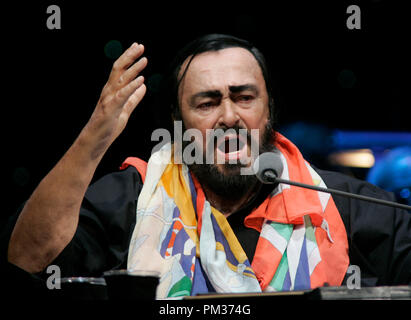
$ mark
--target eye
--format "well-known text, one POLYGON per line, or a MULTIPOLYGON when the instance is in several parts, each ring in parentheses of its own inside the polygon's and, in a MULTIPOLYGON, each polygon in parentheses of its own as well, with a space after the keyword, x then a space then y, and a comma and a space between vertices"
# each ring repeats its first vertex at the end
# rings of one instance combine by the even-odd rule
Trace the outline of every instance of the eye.
POLYGON ((237 100, 241 102, 248 102, 252 100, 253 100, 254 97, 250 95, 242 95, 240 96, 239 96, 237 100))
POLYGON ((198 109, 207 109, 213 106, 213 102, 209 101, 210 102, 205 102, 198 105, 197 108, 198 109))

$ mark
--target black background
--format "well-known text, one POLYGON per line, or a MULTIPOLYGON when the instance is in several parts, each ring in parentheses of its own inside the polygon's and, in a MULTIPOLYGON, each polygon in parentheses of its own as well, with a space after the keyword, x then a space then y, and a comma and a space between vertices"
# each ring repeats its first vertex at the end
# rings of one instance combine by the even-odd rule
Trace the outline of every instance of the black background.
POLYGON ((106 56, 104 49, 109 40, 118 40, 125 50, 134 41, 145 44, 149 64, 143 73, 148 85, 147 95, 134 112, 125 131, 107 152, 93 179, 117 169, 126 156, 138 156, 146 160, 155 144, 150 141, 151 132, 156 128, 168 126, 169 117, 166 106, 160 105, 154 80, 163 74, 176 51, 195 37, 208 33, 227 33, 250 40, 265 54, 279 87, 275 97, 282 125, 298 121, 321 124, 331 128, 388 131, 410 131, 409 49, 410 33, 408 12, 402 1, 365 1, 285 1, 279 2, 265 1, 230 2, 222 1, 192 1, 187 3, 174 1, 118 1, 86 3, 82 1, 51 1, 2 5, 2 135, 3 139, 2 158, 5 175, 2 181, 4 196, 0 223, 16 210, 72 144, 93 111, 114 60, 106 56), (358 4, 361 10, 361 30, 349 30, 346 25, 347 7, 351 4, 358 4), (59 5, 61 12, 61 30, 49 30, 46 25, 48 5, 59 5))

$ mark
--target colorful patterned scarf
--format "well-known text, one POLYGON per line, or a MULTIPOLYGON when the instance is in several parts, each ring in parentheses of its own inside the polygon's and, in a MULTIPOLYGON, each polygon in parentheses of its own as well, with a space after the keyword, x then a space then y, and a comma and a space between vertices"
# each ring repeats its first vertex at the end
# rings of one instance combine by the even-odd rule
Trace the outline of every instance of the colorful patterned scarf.
MULTIPOLYGON (((148 164, 137 158, 127 158, 121 169, 131 165, 136 166, 144 180, 144 185, 138 199, 136 224, 129 247, 128 270, 158 271, 161 276, 156 298, 173 298, 211 292, 260 292, 309 289, 325 285, 340 285, 348 267, 348 243, 345 228, 332 198, 328 194, 281 184, 277 186, 266 200, 245 218, 245 226, 256 229, 260 234, 253 260, 251 264, 225 217, 207 201, 200 184, 189 172, 186 166, 172 163, 172 147, 169 143, 150 157, 148 164)), ((281 178, 313 184, 325 187, 324 182, 303 158, 296 146, 277 132, 276 146, 280 153, 284 168, 281 178)))

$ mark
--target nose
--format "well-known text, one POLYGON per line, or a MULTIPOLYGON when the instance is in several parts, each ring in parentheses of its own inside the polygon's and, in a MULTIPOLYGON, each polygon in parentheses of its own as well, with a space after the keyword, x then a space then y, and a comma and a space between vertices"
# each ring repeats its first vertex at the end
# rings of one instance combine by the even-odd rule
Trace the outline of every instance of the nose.
POLYGON ((221 127, 225 126, 229 128, 233 127, 239 123, 240 119, 240 115, 239 117, 238 111, 234 103, 231 102, 230 99, 226 99, 226 101, 223 100, 220 107, 220 114, 218 123, 219 127, 221 127))

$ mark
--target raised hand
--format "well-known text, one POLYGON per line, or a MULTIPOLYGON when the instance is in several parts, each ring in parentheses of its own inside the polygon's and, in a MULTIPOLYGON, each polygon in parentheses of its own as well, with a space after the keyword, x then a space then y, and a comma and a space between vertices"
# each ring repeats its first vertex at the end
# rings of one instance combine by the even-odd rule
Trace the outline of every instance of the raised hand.
POLYGON ((99 156, 100 150, 108 148, 124 129, 132 112, 136 107, 145 95, 146 89, 143 76, 139 75, 147 64, 147 57, 141 57, 144 51, 144 46, 141 44, 133 43, 114 63, 108 80, 101 93, 100 98, 94 111, 86 127, 88 133, 94 135, 97 140, 95 154, 99 156))
POLYGON ((107 82, 102 91, 100 98, 92 115, 76 140, 52 170, 45 176, 26 203, 19 216, 10 239, 8 251, 8 261, 29 272, 39 272, 52 262, 70 241, 76 232, 82 200, 95 171, 105 152, 113 142, 124 129, 131 114, 145 94, 146 90, 143 77, 138 75, 147 65, 147 58, 140 58, 144 51, 144 47, 135 43, 120 56, 115 62, 107 82))

